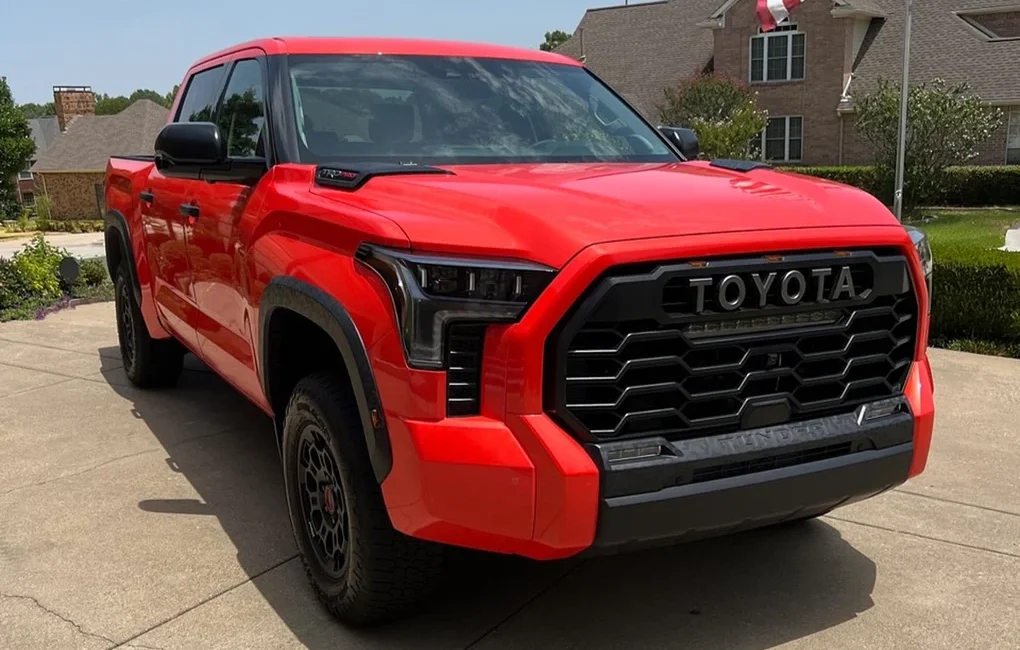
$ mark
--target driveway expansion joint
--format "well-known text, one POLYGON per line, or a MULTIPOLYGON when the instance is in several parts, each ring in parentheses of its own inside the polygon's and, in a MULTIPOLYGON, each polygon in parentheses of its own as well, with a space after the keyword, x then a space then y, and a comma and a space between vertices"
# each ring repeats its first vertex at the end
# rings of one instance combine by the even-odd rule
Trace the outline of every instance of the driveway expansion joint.
POLYGON ((825 515, 825 519, 830 519, 836 521, 893 533, 945 544, 976 551, 983 552, 1010 558, 1016 560, 1020 560, 1020 554, 1013 553, 941 538, 909 531, 852 520, 831 515, 825 515))
POLYGON ((47 607, 34 597, 30 596, 15 594, 0 593, 0 598, 20 600, 30 602, 40 609, 51 615, 72 626, 80 634, 87 637, 102 640, 108 642, 112 646, 117 645, 115 641, 106 636, 86 631, 80 624, 69 618, 47 607))

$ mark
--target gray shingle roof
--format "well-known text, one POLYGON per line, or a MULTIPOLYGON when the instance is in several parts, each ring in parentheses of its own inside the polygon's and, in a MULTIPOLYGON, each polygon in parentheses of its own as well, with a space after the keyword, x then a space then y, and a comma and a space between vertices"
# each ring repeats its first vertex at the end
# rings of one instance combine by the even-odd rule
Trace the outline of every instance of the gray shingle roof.
POLYGON ((59 122, 55 115, 27 120, 31 131, 31 137, 36 146, 36 150, 33 159, 38 159, 41 154, 53 143, 60 134, 59 122))
POLYGON ((118 114, 109 116, 84 116, 76 118, 61 135, 38 158, 32 168, 33 172, 79 171, 104 171, 111 155, 151 155, 156 136, 167 120, 170 111, 149 100, 143 99, 137 101, 118 114))
POLYGON ((653 120, 657 118, 656 105, 662 100, 664 87, 701 71, 713 57, 713 35, 711 30, 698 27, 696 23, 707 18, 719 5, 721 0, 665 0, 657 2, 593 9, 586 12, 572 38, 556 51, 579 59, 582 54, 582 42, 586 64, 653 120))
MULTIPOLYGON (((911 64, 910 75, 912 84, 941 78, 951 83, 966 81, 982 99, 992 102, 1020 102, 1020 39, 991 41, 980 35, 952 12, 1015 7, 1018 0, 925 0, 914 4, 911 49, 911 64)), ((859 95, 872 89, 879 78, 899 79, 903 55, 903 34, 905 15, 903 0, 867 0, 881 7, 888 18, 877 24, 873 23, 874 39, 860 58, 850 90, 850 95, 859 95)))

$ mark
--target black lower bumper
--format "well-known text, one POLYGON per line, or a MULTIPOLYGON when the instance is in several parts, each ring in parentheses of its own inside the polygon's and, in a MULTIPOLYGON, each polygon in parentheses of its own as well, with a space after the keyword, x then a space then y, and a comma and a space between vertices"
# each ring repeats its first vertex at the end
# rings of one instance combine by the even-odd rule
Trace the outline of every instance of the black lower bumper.
POLYGON ((602 553, 699 539, 821 514, 843 505, 873 496, 906 481, 913 454, 913 420, 904 403, 893 413, 869 422, 858 412, 787 425, 694 440, 673 442, 657 439, 590 446, 590 450, 602 467, 602 494, 596 537, 591 552, 602 553))

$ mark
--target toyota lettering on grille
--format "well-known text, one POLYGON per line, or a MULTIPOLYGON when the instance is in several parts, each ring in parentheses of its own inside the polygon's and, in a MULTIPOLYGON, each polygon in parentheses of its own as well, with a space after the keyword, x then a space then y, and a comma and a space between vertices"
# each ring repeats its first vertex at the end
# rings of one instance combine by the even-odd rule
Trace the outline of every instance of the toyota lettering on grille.
POLYGON ((870 295, 870 289, 860 289, 855 287, 850 266, 822 267, 804 271, 795 269, 779 272, 764 272, 744 274, 730 274, 720 279, 716 277, 691 278, 688 285, 697 292, 693 313, 698 314, 705 312, 706 296, 710 296, 722 311, 736 311, 745 305, 763 308, 768 304, 769 297, 777 294, 783 305, 792 306, 801 304, 822 303, 862 299, 870 295))

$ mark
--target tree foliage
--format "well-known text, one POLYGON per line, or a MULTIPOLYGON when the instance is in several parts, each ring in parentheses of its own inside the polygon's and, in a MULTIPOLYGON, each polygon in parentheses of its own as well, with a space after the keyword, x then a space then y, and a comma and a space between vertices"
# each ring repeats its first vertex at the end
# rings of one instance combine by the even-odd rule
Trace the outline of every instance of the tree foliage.
POLYGON ((664 91, 664 100, 658 107, 660 119, 666 125, 691 128, 697 134, 701 150, 707 158, 745 158, 748 154, 749 141, 761 133, 767 122, 767 113, 757 107, 757 93, 746 84, 730 77, 713 73, 700 75, 681 81, 676 87, 667 87, 664 91))
POLYGON ((31 103, 21 104, 19 107, 26 119, 32 119, 55 115, 55 110, 53 102, 43 104, 31 103))
MULTIPOLYGON (((1001 110, 986 105, 972 92, 966 82, 953 86, 937 78, 931 82, 914 86, 910 90, 908 105, 908 121, 903 206, 908 211, 935 200, 946 180, 946 169, 952 165, 964 164, 978 155, 977 146, 988 139, 1002 121, 1001 110)), ((900 84, 881 79, 875 92, 856 99, 856 127, 875 148, 875 160, 881 182, 891 187, 894 179, 898 145, 900 102, 900 84)))
POLYGON ((21 110, 15 105, 10 88, 5 77, 0 77, 0 216, 12 219, 17 217, 20 211, 15 184, 16 174, 23 170, 35 152, 35 146, 28 123, 21 110))
POLYGON ((161 94, 156 91, 149 89, 137 89, 128 96, 111 96, 107 94, 101 94, 96 96, 96 115, 113 115, 122 111, 135 102, 141 99, 148 99, 164 107, 169 107, 172 102, 173 94, 161 94))
POLYGON ((570 34, 561 30, 553 30, 555 31, 546 32, 544 42, 538 47, 544 51, 552 51, 564 43, 571 38, 570 34))

